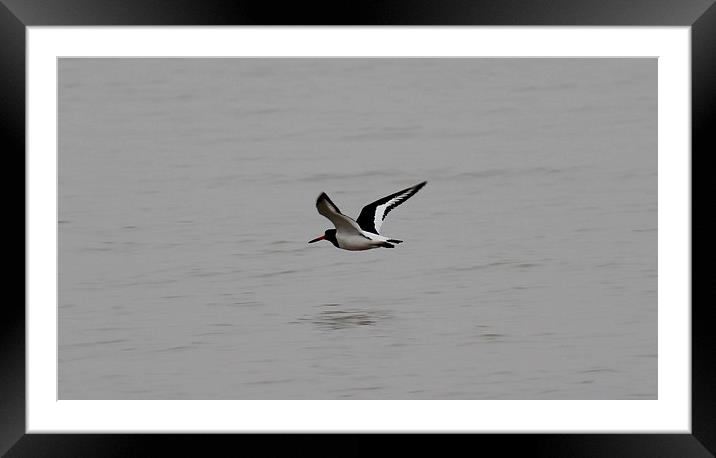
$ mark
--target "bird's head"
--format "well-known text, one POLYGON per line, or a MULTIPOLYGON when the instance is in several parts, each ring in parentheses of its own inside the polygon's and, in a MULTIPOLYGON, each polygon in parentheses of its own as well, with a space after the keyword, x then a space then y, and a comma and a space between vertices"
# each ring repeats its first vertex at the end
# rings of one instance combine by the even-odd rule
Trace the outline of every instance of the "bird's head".
POLYGON ((308 243, 312 243, 323 240, 326 240, 330 241, 333 245, 337 247, 336 233, 336 229, 329 229, 324 232, 324 235, 321 236, 309 241, 308 243))

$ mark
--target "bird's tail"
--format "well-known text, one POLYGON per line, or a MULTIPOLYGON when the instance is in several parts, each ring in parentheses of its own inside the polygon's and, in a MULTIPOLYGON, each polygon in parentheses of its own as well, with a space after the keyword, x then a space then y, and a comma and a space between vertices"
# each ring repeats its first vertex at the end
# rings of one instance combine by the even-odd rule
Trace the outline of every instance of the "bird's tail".
POLYGON ((394 239, 388 239, 387 242, 396 243, 394 244, 399 244, 403 242, 402 240, 394 239))
POLYGON ((384 242, 379 246, 387 248, 394 248, 395 246, 395 245, 385 242, 384 242))

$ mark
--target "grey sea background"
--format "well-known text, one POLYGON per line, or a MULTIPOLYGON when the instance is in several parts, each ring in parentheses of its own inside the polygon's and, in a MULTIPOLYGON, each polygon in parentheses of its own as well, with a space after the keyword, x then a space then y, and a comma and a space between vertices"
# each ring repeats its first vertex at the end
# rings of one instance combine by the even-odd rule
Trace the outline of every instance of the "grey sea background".
POLYGON ((306 59, 89 59, 59 58, 59 249, 59 399, 657 399, 657 59, 306 59), (388 216, 381 232, 406 242, 395 248, 350 253, 326 243, 306 244, 332 225, 315 211, 315 198, 325 190, 343 212, 355 218, 364 204, 424 180, 427 186, 388 216))

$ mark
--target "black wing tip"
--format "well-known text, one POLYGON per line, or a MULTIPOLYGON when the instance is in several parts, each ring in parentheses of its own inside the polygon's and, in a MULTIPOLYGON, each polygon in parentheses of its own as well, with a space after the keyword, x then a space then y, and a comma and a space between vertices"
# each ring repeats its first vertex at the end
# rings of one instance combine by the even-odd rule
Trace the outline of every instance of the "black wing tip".
POLYGON ((411 187, 399 192, 400 193, 407 191, 410 191, 411 196, 416 193, 421 189, 427 184, 427 180, 417 184, 411 187))
POLYGON ((337 213, 341 213, 341 212, 338 208, 331 200, 325 192, 322 192, 318 197, 316 201, 316 208, 320 205, 322 201, 326 201, 337 213))
POLYGON ((331 200, 325 192, 323 192, 317 197, 316 201, 316 205, 320 204, 321 202, 325 200, 326 201, 331 205, 335 206, 331 200))

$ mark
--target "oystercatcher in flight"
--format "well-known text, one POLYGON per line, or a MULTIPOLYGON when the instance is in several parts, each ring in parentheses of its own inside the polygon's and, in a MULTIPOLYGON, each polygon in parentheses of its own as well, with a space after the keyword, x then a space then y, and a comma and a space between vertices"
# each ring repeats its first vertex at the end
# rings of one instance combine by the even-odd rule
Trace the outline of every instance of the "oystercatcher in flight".
POLYGON ((412 187, 400 191, 380 199, 364 207, 356 221, 344 215, 325 193, 321 193, 316 202, 318 213, 329 219, 336 228, 327 230, 324 234, 308 242, 312 243, 322 240, 328 240, 337 248, 354 251, 366 250, 380 247, 393 248, 395 244, 403 243, 401 240, 389 238, 379 235, 380 229, 384 220, 388 213, 418 192, 426 183, 425 181, 412 187))

